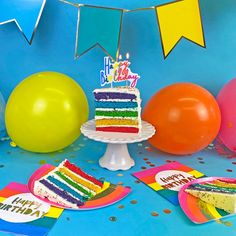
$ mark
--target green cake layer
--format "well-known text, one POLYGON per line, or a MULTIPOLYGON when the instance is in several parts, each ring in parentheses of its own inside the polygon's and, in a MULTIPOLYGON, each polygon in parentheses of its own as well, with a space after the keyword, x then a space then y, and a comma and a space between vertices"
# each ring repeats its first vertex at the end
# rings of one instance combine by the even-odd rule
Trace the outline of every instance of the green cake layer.
POLYGON ((120 111, 114 110, 108 111, 102 110, 104 111, 96 110, 95 113, 96 116, 102 116, 117 117, 138 117, 138 112, 136 111, 130 111, 128 110, 124 111, 120 111))

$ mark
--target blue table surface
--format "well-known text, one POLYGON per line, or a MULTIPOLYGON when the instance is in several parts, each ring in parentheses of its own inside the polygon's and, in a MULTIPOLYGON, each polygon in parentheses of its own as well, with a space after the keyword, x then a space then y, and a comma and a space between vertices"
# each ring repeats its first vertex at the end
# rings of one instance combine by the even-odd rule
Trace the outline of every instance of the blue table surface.
MULTIPOLYGON (((2 188, 10 182, 15 181, 22 183, 26 183, 33 172, 45 163, 56 165, 66 158, 78 165, 87 172, 98 178, 104 177, 107 181, 117 184, 121 184, 132 187, 132 191, 126 198, 111 206, 95 210, 83 211, 75 211, 65 210, 48 235, 109 235, 163 235, 235 235, 236 225, 236 217, 232 216, 224 219, 219 222, 214 221, 201 225, 197 225, 191 222, 185 215, 180 208, 173 205, 150 188, 142 183, 137 183, 136 179, 130 174, 139 171, 144 167, 151 168, 147 163, 147 159, 156 166, 162 165, 171 160, 176 160, 184 164, 192 167, 204 173, 208 176, 218 176, 235 177, 236 166, 234 159, 230 159, 217 153, 214 147, 209 147, 202 151, 191 156, 179 157, 162 153, 151 147, 147 142, 137 143, 129 145, 130 154, 134 158, 136 165, 128 171, 111 171, 101 168, 98 163, 99 158, 103 155, 106 147, 105 144, 93 141, 81 136, 76 142, 69 147, 56 153, 46 154, 37 154, 28 152, 16 147, 12 147, 9 140, 0 143, 0 187, 2 188), (151 212, 157 212, 159 216, 152 216, 151 212), (163 211, 168 209, 172 212, 168 214, 163 211), (117 207, 121 204, 125 207, 121 209, 117 207), (132 200, 137 200, 136 204, 131 203, 132 200), (115 221, 111 221, 109 217, 114 217, 115 221)), ((6 233, 0 233, 0 235, 6 235, 6 233)))

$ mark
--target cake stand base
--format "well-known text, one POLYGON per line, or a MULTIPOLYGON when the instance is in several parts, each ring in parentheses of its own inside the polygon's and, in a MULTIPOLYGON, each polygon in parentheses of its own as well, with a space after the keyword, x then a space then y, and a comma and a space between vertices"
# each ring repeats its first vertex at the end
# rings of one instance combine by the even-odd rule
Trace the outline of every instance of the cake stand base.
POLYGON ((127 144, 119 144, 109 143, 108 142, 106 151, 104 155, 99 161, 100 166, 108 169, 113 171, 120 170, 127 170, 134 166, 135 164, 134 160, 130 157, 127 146, 127 144))
POLYGON ((81 128, 81 132, 87 137, 96 141, 107 143, 107 148, 105 153, 103 157, 99 161, 100 166, 108 169, 113 171, 120 170, 127 170, 131 168, 135 164, 134 160, 130 157, 127 146, 128 143, 132 143, 139 142, 146 140, 154 135, 156 129, 152 125, 145 121, 142 121, 142 127, 141 132, 136 134, 132 133, 107 132, 96 131, 95 120, 90 120, 83 124, 81 128))

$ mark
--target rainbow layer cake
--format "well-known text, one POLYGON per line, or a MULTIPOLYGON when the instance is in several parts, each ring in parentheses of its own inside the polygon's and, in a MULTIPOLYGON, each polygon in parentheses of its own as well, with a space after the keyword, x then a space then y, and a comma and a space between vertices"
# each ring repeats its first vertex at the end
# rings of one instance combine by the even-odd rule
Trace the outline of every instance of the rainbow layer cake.
POLYGON ((200 199, 205 202, 225 211, 229 213, 236 213, 236 183, 229 182, 217 179, 217 180, 212 181, 208 182, 200 183, 190 185, 185 191, 186 192, 200 199))
POLYGON ((65 207, 72 208, 77 208, 93 197, 100 192, 103 186, 103 183, 92 176, 88 174, 83 171, 78 167, 70 162, 66 159, 57 167, 46 175, 34 182, 34 194, 41 197, 41 198, 45 198, 52 202, 59 204, 65 207))
POLYGON ((95 104, 95 115, 96 131, 112 132, 135 133, 139 133, 141 129, 141 102, 139 90, 137 88, 123 87, 116 87, 114 88, 108 88, 96 89, 94 90, 95 104))

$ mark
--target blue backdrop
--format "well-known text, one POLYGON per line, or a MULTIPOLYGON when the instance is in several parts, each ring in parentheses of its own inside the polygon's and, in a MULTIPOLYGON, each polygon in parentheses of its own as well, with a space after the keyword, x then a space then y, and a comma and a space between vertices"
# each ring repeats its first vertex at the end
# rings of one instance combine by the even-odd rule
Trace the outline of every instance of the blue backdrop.
MULTIPOLYGON (((165 61, 163 57, 160 38, 154 10, 133 12, 125 15, 121 43, 121 52, 124 56, 126 52, 130 52, 131 67, 132 71, 139 73, 142 77, 138 84, 143 100, 143 106, 155 92, 166 85, 181 81, 187 81, 196 83, 206 88, 216 95, 222 86, 236 75, 236 40, 236 0, 202 0, 200 2, 207 49, 202 48, 186 40, 182 40, 172 52, 165 61)), ((93 116, 92 90, 100 86, 99 81, 99 71, 103 66, 104 53, 101 49, 97 48, 89 52, 77 60, 74 60, 75 40, 77 17, 77 8, 63 3, 57 0, 47 0, 32 46, 28 44, 14 23, 6 24, 0 27, 0 49, 1 53, 0 72, 0 90, 6 99, 17 84, 23 79, 33 73, 41 71, 57 71, 69 75, 81 85, 87 95, 90 106, 90 117, 93 116)), ((88 0, 79 3, 132 9, 157 5, 168 1, 150 0, 143 1, 135 0, 130 1, 122 0, 118 1, 100 0, 88 0)))
MULTIPOLYGON (((235 217, 230 218, 224 225, 221 221, 197 226, 188 220, 180 208, 174 206, 143 184, 136 182, 131 173, 150 167, 145 160, 153 163, 157 166, 176 159, 176 157, 154 150, 150 151, 148 143, 129 144, 129 150, 136 163, 134 167, 127 171, 112 172, 99 167, 98 160, 105 152, 105 144, 94 142, 81 136, 77 142, 61 152, 46 154, 31 153, 10 146, 10 141, 2 142, 0 150, 0 188, 13 181, 26 183, 33 172, 44 163, 56 165, 65 158, 69 158, 87 172, 99 178, 103 177, 108 181, 116 184, 120 182, 132 187, 132 192, 127 198, 112 206, 98 210, 90 211, 65 211, 49 235, 69 235, 73 236, 81 232, 81 235, 111 235, 115 236, 172 235, 176 236, 181 235, 199 236, 204 235, 234 235, 236 228, 235 217), (117 221, 112 223, 109 219, 113 216, 117 217, 117 221), (159 213, 158 217, 150 216, 153 211, 159 213), (172 213, 168 214, 164 213, 163 209, 170 209, 172 213), (126 207, 122 210, 117 207, 121 203, 126 207), (130 204, 130 200, 137 200, 138 204, 130 204)), ((208 89, 215 95, 225 83, 236 76, 236 0, 200 0, 207 49, 205 49, 185 40, 181 41, 164 61, 158 28, 154 11, 142 11, 126 14, 124 18, 124 24, 121 41, 121 53, 130 52, 131 70, 138 73, 142 76, 138 84, 143 100, 143 106, 156 91, 165 86, 176 82, 187 81, 196 83, 208 89)), ((94 115, 92 91, 99 86, 99 70, 103 68, 103 51, 98 48, 91 51, 74 61, 76 22, 77 24, 77 8, 64 4, 57 0, 48 0, 31 47, 28 44, 14 23, 7 24, 0 27, 0 50, 1 54, 0 67, 0 89, 6 100, 16 85, 28 75, 41 71, 57 71, 69 75, 81 85, 87 95, 90 107, 90 119, 94 115)), ((210 176, 220 176, 235 177, 236 167, 236 161, 219 156, 212 147, 190 156, 184 157, 178 157, 178 161, 194 168, 210 176)), ((94 5, 133 9, 143 7, 148 7, 163 3, 163 0, 121 0, 117 1, 105 0, 85 0, 81 3, 94 5)))

